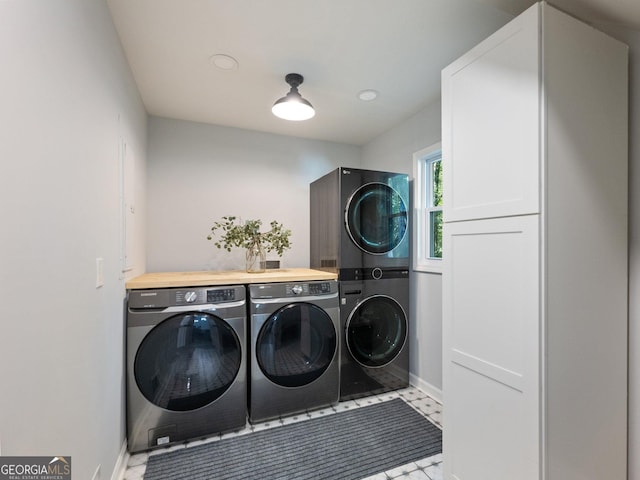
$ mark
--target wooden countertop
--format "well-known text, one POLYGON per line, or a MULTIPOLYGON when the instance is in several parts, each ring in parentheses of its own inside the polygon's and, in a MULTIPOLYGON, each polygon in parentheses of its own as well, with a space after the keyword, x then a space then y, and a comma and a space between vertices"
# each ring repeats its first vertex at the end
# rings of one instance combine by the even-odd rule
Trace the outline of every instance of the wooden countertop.
POLYGON ((244 270, 226 271, 206 271, 146 273, 126 281, 126 289, 140 289, 157 288, 226 285, 303 281, 326 280, 337 280, 337 275, 333 273, 305 268, 291 268, 289 269, 278 269, 268 270, 263 273, 248 273, 244 270))

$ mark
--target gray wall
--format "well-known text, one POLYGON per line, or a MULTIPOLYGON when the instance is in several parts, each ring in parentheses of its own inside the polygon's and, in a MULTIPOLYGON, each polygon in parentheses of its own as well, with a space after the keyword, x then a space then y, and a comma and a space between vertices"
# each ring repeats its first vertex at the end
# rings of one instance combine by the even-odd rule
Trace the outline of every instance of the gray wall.
POLYGON ((595 25, 600 29, 628 44, 630 49, 629 156, 629 209, 630 213, 629 224, 629 381, 629 468, 628 476, 629 480, 640 480, 640 412, 640 137, 638 133, 640 126, 640 31, 605 25, 595 25))
POLYGON ((144 161, 146 153, 146 116, 104 1, 69 0, 0 1, 0 57, 3 63, 0 78, 0 180, 0 217, 2 221, 0 264, 3 311, 0 323, 0 445, 2 456, 72 456, 73 478, 90 480, 100 464, 103 479, 110 477, 124 442, 123 319, 124 280, 120 267, 119 138, 129 144, 129 159, 135 159, 134 178, 140 224, 133 249, 139 260, 131 275, 144 271, 144 161), (96 289, 96 257, 104 258, 104 286, 96 289))
POLYGON ((640 32, 634 30, 623 37, 632 48, 631 58, 630 145, 630 265, 630 323, 629 327, 630 331, 629 345, 630 351, 629 363, 630 367, 629 378, 630 383, 629 408, 629 423, 630 427, 629 440, 629 480, 640 480, 640 419, 640 136, 638 132, 640 125, 640 32))
POLYGON ((213 222, 225 215, 234 215, 245 219, 261 219, 264 225, 275 219, 292 230, 292 249, 285 252, 281 260, 281 267, 309 267, 309 182, 342 165, 357 167, 360 163, 360 148, 349 145, 290 137, 184 121, 152 117, 149 121, 149 139, 147 253, 148 271, 233 270, 244 268, 244 252, 236 248, 230 253, 216 248, 213 242, 205 239, 213 222))

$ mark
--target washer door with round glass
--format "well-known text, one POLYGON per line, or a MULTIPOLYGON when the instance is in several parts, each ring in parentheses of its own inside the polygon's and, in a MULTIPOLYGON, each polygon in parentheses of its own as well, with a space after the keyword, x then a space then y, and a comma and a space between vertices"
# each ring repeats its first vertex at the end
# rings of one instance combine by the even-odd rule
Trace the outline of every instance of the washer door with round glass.
POLYGON ((382 183, 369 183, 361 187, 352 195, 347 204, 345 214, 345 222, 348 233, 352 241, 361 249, 367 253, 381 255, 389 252, 398 246, 406 235, 408 223, 408 214, 406 205, 399 193, 391 187, 382 183))
POLYGON ((168 318, 150 331, 142 342, 137 352, 134 365, 135 380, 141 392, 147 400, 162 408, 173 411, 190 411, 206 406, 217 399, 231 386, 239 371, 242 359, 241 343, 235 332, 228 323, 211 314, 199 312, 189 312, 168 318))
POLYGON ((383 367, 395 359, 402 349, 405 343, 407 335, 407 319, 404 311, 398 302, 387 296, 378 295, 367 298, 356 307, 347 320, 346 329, 346 344, 351 355, 357 362, 366 367, 383 367))
POLYGON ((301 302, 289 304, 279 309, 266 319, 259 332, 255 347, 256 360, 263 374, 271 381, 278 385, 286 387, 300 387, 311 383, 322 375, 331 364, 337 349, 337 333, 331 318, 324 310, 313 304, 301 302))

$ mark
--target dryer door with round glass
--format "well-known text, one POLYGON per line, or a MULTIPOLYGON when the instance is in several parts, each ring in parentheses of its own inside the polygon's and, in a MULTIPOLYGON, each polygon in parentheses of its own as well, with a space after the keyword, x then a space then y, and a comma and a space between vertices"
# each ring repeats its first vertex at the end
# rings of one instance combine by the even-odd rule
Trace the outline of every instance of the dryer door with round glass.
POLYGON ((408 328, 406 315, 399 303, 390 297, 381 295, 376 295, 366 299, 359 304, 350 315, 346 324, 346 343, 351 356, 360 364, 366 367, 382 367, 395 359, 402 349, 406 341, 408 328))
POLYGON ((134 365, 135 380, 140 390, 147 400, 162 408, 173 411, 190 411, 206 406, 217 399, 231 386, 239 371, 242 359, 241 342, 231 326, 223 320, 211 314, 200 312, 188 312, 168 318, 150 331, 139 346, 134 365))
POLYGON ((382 183, 367 183, 354 192, 347 204, 345 214, 345 224, 351 240, 362 250, 370 254, 381 255, 390 252, 400 244, 406 235, 408 226, 408 216, 407 207, 400 194, 393 188, 382 183))
POLYGON ((259 332, 255 346, 256 359, 263 374, 275 384, 286 387, 298 387, 310 384, 321 376, 331 364, 337 349, 337 334, 330 316, 321 308, 313 304, 301 302, 286 305, 268 317, 259 332))

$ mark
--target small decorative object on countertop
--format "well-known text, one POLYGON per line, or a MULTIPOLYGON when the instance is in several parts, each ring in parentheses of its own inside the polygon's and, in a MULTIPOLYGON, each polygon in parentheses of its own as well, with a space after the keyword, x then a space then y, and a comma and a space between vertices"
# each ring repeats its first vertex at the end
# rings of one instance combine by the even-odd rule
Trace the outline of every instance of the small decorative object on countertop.
POLYGON ((276 221, 270 223, 271 230, 264 232, 260 232, 262 220, 248 220, 243 223, 234 216, 224 216, 220 221, 216 221, 211 228, 211 233, 207 237, 208 241, 213 239, 218 230, 219 239, 215 241, 215 246, 231 251, 231 247, 242 247, 246 249, 246 271, 252 273, 260 273, 266 271, 266 252, 275 251, 280 257, 286 249, 292 248, 289 238, 292 232, 276 221))

